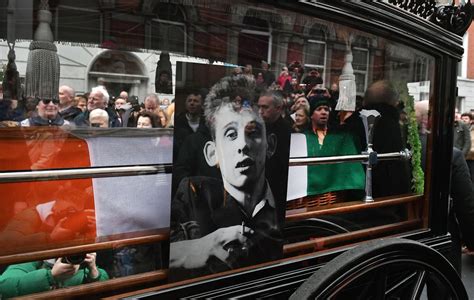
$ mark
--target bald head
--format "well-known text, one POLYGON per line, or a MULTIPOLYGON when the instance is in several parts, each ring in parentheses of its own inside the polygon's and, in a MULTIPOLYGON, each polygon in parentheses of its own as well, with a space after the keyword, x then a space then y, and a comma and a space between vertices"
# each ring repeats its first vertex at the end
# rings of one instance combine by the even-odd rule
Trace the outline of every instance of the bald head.
POLYGON ((75 93, 74 89, 66 85, 63 85, 59 87, 59 98, 60 102, 59 105, 60 109, 64 109, 67 108, 73 104, 74 97, 75 93))
POLYGON ((121 91, 119 97, 120 95, 120 98, 127 100, 128 100, 128 93, 125 91, 121 91))

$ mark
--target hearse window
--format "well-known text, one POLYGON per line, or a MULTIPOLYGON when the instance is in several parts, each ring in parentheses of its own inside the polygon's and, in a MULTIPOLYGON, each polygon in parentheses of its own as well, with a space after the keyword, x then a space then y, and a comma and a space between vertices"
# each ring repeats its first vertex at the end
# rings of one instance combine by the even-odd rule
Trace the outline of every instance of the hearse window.
MULTIPOLYGON (((11 275, 21 262, 44 271, 71 256, 86 255, 86 262, 78 264, 86 283, 108 279, 123 289, 138 283, 156 284, 245 267, 367 239, 425 228, 424 167, 431 141, 430 99, 434 98, 435 58, 414 45, 409 46, 358 28, 252 1, 178 1, 174 4, 139 0, 123 6, 120 1, 82 1, 35 1, 28 20, 45 40, 35 42, 32 35, 7 41, 6 33, 0 36, 3 94, 0 103, 0 193, 3 207, 0 216, 0 251, 1 279, 11 275), (189 260, 182 259, 193 244, 203 250, 189 260), (90 276, 92 260, 97 264, 101 277, 90 276), (51 23, 39 16, 49 10, 55 15, 51 23), (115 280, 132 275, 137 281, 115 280)), ((52 279, 48 288, 70 285, 52 279)))

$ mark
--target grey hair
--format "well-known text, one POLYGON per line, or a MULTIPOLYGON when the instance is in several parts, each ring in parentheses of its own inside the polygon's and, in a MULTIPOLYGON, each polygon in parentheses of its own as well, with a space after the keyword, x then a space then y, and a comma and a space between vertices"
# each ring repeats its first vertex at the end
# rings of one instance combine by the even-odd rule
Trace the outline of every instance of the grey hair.
POLYGON ((105 118, 107 121, 108 123, 109 117, 109 116, 107 112, 103 109, 97 108, 93 110, 92 110, 89 115, 89 121, 91 118, 98 117, 105 118))
POLYGON ((157 106, 159 106, 160 105, 159 100, 159 99, 158 95, 154 93, 152 93, 148 94, 145 98, 145 102, 149 100, 154 101, 157 106))
POLYGON ((272 102, 273 106, 278 107, 282 107, 284 104, 284 98, 283 93, 279 90, 272 89, 268 89, 261 92, 260 97, 262 97, 267 96, 272 98, 272 102))
POLYGON ((102 94, 104 102, 107 105, 108 102, 110 97, 109 94, 104 86, 100 85, 91 89, 91 93, 96 93, 98 92, 102 94))
POLYGON ((255 81, 247 76, 241 75, 234 75, 232 76, 224 77, 218 82, 212 86, 204 101, 204 113, 207 124, 211 130, 212 137, 215 137, 215 113, 223 106, 229 104, 233 106, 236 110, 241 108, 243 106, 250 106, 254 111, 258 111, 255 105, 255 87, 256 89, 255 81))

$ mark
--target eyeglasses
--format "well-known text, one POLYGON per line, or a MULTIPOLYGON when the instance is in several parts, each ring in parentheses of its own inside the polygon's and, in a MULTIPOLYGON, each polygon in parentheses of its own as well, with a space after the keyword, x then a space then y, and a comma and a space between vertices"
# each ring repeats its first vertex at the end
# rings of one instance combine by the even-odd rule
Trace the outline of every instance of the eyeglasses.
POLYGON ((47 105, 51 103, 51 102, 56 105, 59 104, 60 100, 59 102, 59 99, 42 99, 40 100, 44 103, 43 104, 47 105))

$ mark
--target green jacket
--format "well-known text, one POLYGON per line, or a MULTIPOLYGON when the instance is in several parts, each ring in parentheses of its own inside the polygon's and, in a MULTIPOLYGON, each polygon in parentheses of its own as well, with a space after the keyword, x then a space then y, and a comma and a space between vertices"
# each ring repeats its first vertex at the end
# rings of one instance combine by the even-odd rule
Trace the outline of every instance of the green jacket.
POLYGON ((56 282, 51 273, 51 267, 43 263, 43 261, 38 261, 36 262, 32 262, 10 265, 0 277, 0 299, 2 299, 46 291, 59 287, 75 286, 84 283, 107 280, 109 278, 105 270, 98 268, 99 272, 99 277, 95 279, 91 279, 88 277, 89 271, 87 268, 83 269, 79 269, 77 273, 70 278, 62 282, 56 282))
MULTIPOLYGON (((365 173, 361 163, 354 163, 324 164, 319 165, 309 166, 307 174, 308 178, 308 195, 317 195, 332 191, 349 190, 364 190, 365 186, 365 173)), ((307 151, 308 157, 319 157, 332 156, 351 155, 358 154, 356 144, 353 136, 345 132, 338 131, 334 132, 329 132, 325 138, 323 145, 319 144, 317 136, 311 130, 305 131, 307 146, 307 151)))

